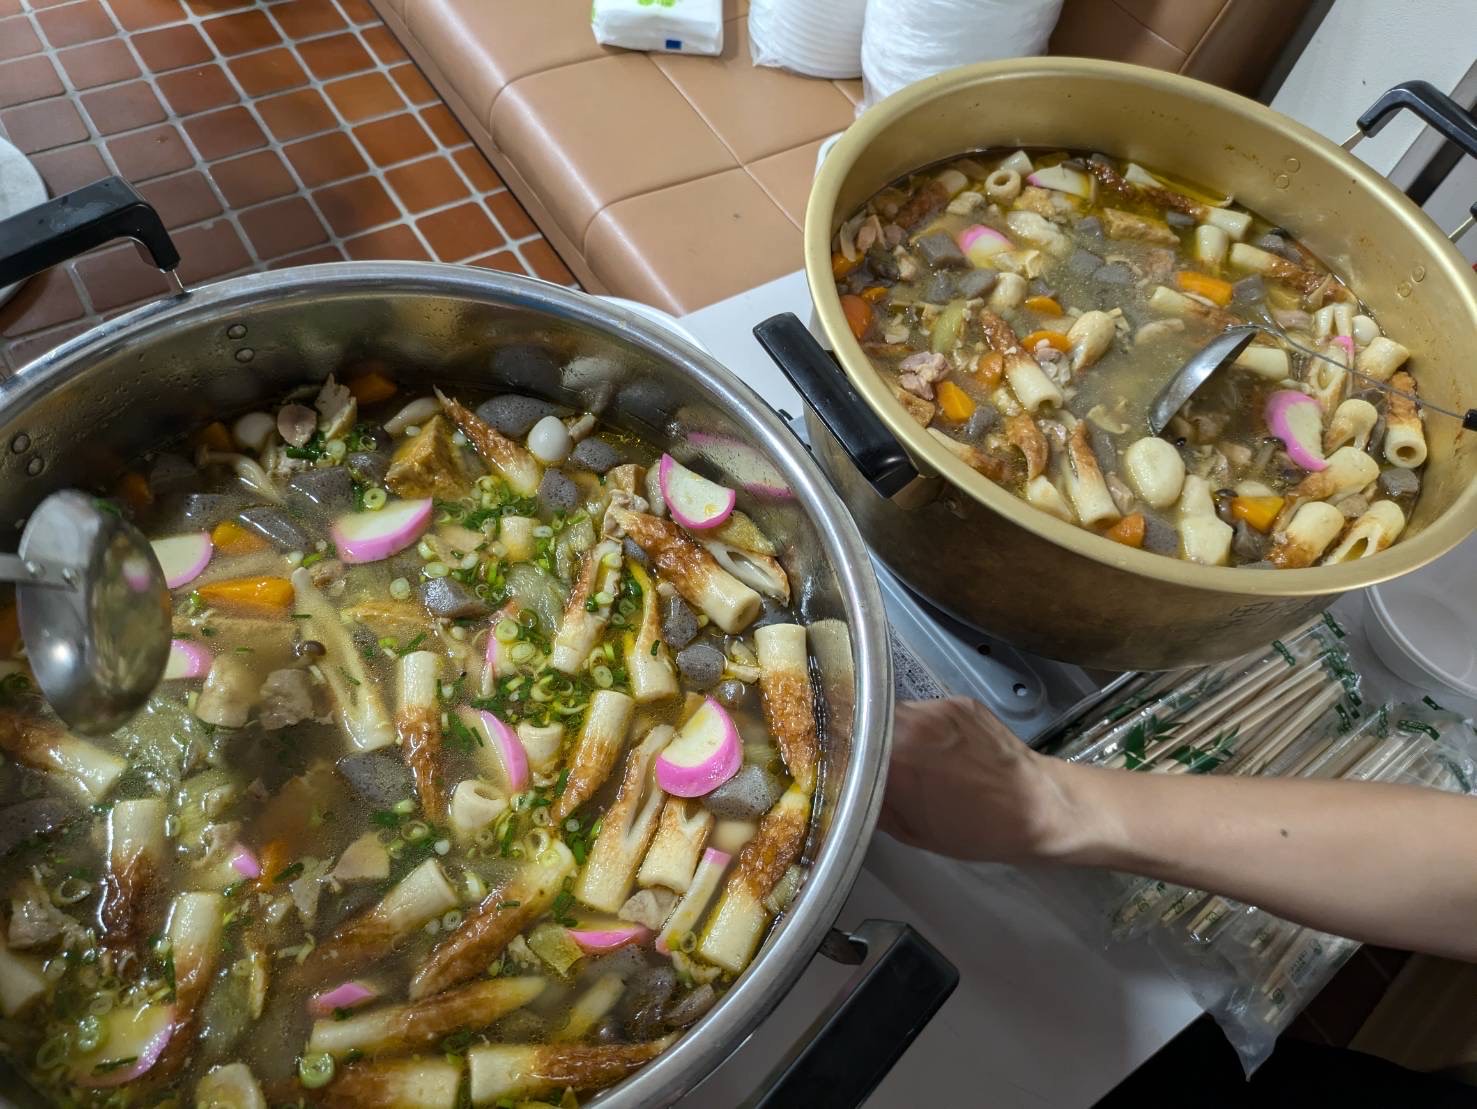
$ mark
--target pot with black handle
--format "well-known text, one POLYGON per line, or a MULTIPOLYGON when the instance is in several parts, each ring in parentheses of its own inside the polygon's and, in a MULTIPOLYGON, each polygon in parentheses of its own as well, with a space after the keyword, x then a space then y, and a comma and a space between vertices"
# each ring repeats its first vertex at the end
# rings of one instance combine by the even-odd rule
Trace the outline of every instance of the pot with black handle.
POLYGON ((1477 156, 1477 124, 1465 110, 1425 82, 1408 82, 1380 96, 1343 148, 1263 105, 1211 85, 1145 67, 1081 58, 1025 58, 963 67, 917 82, 870 109, 833 145, 820 167, 806 208, 805 269, 819 324, 836 362, 795 322, 776 317, 756 332, 805 398, 811 442, 874 553, 909 586, 943 610, 1021 648, 1066 662, 1116 669, 1165 669, 1229 659, 1297 628, 1342 594, 1415 570, 1456 546, 1477 524, 1477 437, 1449 418, 1426 420, 1429 453, 1421 495, 1399 542, 1374 556, 1337 565, 1273 571, 1199 564, 1128 547, 1039 511, 958 459, 909 416, 849 329, 832 272, 832 242, 839 227, 881 188, 922 167, 983 149, 1101 150, 1223 191, 1254 212, 1288 229, 1347 282, 1385 328, 1411 350, 1410 370, 1422 396, 1460 414, 1477 400, 1477 368, 1470 351, 1477 328, 1477 276, 1441 227, 1348 149, 1403 109, 1413 111, 1472 156, 1477 156))
MULTIPOLYGON (((176 293, 97 326, 36 360, 0 386, 0 518, 15 527, 47 492, 69 486, 102 492, 138 457, 213 421, 261 408, 354 362, 377 359, 404 385, 510 389, 589 409, 741 490, 739 504, 782 548, 816 667, 825 750, 802 887, 750 965, 711 1011, 657 1060, 589 1102, 612 1108, 669 1105, 717 1067, 782 999, 818 950, 859 966, 853 982, 772 1076, 755 1075, 755 1104, 853 1106, 861 1102, 954 988, 955 969, 907 925, 868 920, 852 934, 833 928, 855 879, 879 810, 891 739, 893 689, 883 606, 866 551, 846 511, 805 450, 761 398, 711 358, 640 316, 546 282, 463 267, 422 263, 338 263, 243 276, 176 293)), ((138 239, 165 272, 179 259, 156 215, 123 181, 109 178, 0 224, 0 286, 115 237, 138 239)), ((34 1104, 0 1063, 0 1106, 34 1104)))

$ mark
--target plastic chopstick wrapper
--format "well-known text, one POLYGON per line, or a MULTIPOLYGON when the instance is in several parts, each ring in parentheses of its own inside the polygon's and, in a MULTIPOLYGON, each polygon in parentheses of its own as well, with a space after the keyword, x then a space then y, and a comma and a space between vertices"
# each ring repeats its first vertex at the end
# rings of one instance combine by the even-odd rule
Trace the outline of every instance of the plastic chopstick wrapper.
MULTIPOLYGON (((1477 734, 1457 716, 1434 704, 1388 704, 1369 711, 1338 623, 1326 615, 1266 650, 1225 663, 1176 673, 1138 675, 1086 715, 1056 745, 1053 754, 1074 761, 1147 773, 1206 773, 1405 783, 1470 794, 1477 783, 1477 734)), ((1205 891, 1119 874, 1098 897, 1102 933, 1110 942, 1146 937, 1173 971, 1222 1026, 1249 1074, 1269 1055, 1277 1036, 1358 947, 1357 942, 1292 924, 1259 909, 1205 891)))

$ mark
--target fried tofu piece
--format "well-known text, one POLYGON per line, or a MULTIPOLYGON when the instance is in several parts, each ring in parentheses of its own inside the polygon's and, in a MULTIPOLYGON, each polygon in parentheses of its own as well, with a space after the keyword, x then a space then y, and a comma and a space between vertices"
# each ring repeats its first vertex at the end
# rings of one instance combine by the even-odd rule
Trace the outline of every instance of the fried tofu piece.
POLYGON ((406 498, 431 497, 442 500, 458 500, 467 494, 470 483, 458 451, 451 441, 452 429, 447 419, 438 414, 430 419, 416 436, 403 440, 393 455, 386 477, 386 484, 396 495, 406 498))

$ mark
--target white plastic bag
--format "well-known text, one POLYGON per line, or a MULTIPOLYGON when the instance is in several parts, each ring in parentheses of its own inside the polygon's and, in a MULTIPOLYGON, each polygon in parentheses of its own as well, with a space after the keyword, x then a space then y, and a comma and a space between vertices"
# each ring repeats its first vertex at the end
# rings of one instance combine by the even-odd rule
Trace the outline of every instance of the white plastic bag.
POLYGON ((854 78, 862 74, 861 47, 867 0, 751 0, 749 15, 750 52, 754 65, 780 67, 808 76, 837 79, 854 78))
POLYGON ((1043 53, 1060 13, 1063 0, 868 0, 862 42, 862 65, 865 88, 864 106, 868 106, 912 83, 942 71, 970 63, 1043 53))
POLYGON ((710 55, 721 54, 723 42, 722 0, 593 0, 591 22, 596 40, 603 45, 646 51, 658 51, 710 55))

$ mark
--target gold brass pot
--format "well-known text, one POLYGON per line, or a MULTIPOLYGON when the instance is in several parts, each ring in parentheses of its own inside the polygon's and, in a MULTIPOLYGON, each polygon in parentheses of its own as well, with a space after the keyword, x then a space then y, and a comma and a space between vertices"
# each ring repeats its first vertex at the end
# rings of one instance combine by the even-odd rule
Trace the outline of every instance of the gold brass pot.
MULTIPOLYGON (((1284 634, 1310 618, 1337 596, 1414 570, 1454 547, 1477 524, 1477 438, 1446 417, 1427 416, 1429 460, 1419 501, 1403 537, 1388 551, 1350 564, 1283 571, 1204 566, 1125 547, 1036 510, 953 457, 907 416, 848 329, 830 271, 834 233, 874 192, 910 171, 970 151, 996 147, 1087 149, 1124 157, 1233 194, 1239 203, 1290 230, 1350 283, 1388 332, 1413 351, 1409 367, 1423 395, 1454 410, 1477 404, 1477 277, 1441 231, 1411 202, 1369 167, 1312 131, 1254 101, 1184 77, 1124 64, 1069 58, 1031 58, 959 68, 914 85, 871 109, 847 131, 826 157, 812 188, 805 223, 805 268, 820 322, 854 391, 850 413, 844 396, 801 386, 811 403, 806 415, 816 451, 875 552, 912 587, 947 611, 1022 648, 1075 663, 1115 668, 1173 668, 1228 658, 1284 634), (910 463, 920 476, 908 482, 869 481, 815 413, 817 404, 834 423, 865 423, 874 413, 899 448, 880 468, 894 477, 910 463)), ((868 445, 874 456, 888 451, 875 433, 868 445)))

